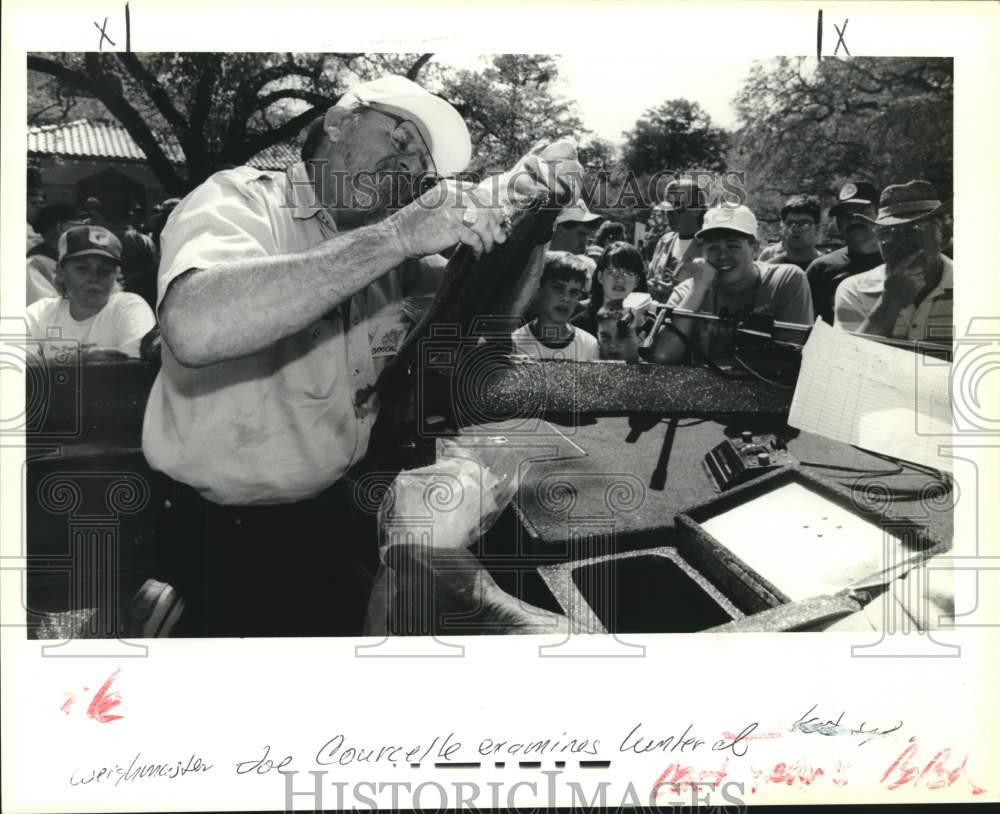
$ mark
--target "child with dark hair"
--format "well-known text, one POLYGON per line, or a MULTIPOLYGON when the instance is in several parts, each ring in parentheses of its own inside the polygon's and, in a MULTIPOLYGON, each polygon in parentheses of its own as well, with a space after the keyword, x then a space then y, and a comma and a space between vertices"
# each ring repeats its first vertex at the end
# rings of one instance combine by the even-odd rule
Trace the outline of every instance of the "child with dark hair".
MULTIPOLYGON (((606 302, 623 301, 631 294, 637 292, 643 293, 648 292, 645 263, 638 249, 622 240, 609 245, 602 254, 592 279, 590 299, 582 304, 585 309, 572 320, 573 324, 593 334, 597 332, 597 314, 606 302)), ((640 332, 645 326, 642 324, 635 326, 640 332)))
POLYGON ((599 355, 602 360, 616 360, 634 363, 639 361, 639 352, 640 340, 636 331, 634 314, 630 309, 624 309, 622 301, 614 301, 603 305, 596 315, 599 355))
POLYGON ((597 341, 592 334, 568 324, 576 309, 586 284, 588 269, 582 258, 564 251, 547 253, 537 298, 538 316, 526 325, 512 333, 511 338, 515 352, 543 359, 560 359, 581 361, 598 359, 597 341))
POLYGON ((613 242, 627 242, 627 233, 624 225, 614 221, 604 221, 596 232, 592 244, 587 247, 586 256, 596 263, 600 258, 605 248, 613 242))
POLYGON ((627 233, 624 224, 614 221, 605 221, 598 229, 595 238, 595 245, 599 246, 602 250, 614 242, 626 242, 627 238, 627 233))

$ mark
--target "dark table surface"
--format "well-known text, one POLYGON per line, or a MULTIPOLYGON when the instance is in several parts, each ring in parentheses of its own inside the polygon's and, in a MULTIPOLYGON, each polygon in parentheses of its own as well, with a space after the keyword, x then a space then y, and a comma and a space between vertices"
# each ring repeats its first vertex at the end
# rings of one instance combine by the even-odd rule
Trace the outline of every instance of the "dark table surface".
POLYGON ((611 534, 617 539, 597 548, 607 550, 669 544, 675 516, 719 494, 702 464, 705 453, 728 437, 738 438, 741 431, 770 432, 786 439, 790 455, 805 472, 829 482, 854 497, 861 509, 890 504, 894 513, 912 518, 940 541, 952 540, 952 515, 950 499, 941 500, 939 481, 932 475, 903 465, 901 473, 895 464, 845 444, 791 429, 779 419, 753 421, 744 417, 732 420, 679 419, 672 439, 668 438, 669 422, 665 418, 645 428, 628 417, 600 417, 576 426, 553 425, 567 437, 563 448, 580 447, 575 457, 529 462, 523 474, 514 507, 538 554, 576 544, 591 532, 602 538, 611 534))

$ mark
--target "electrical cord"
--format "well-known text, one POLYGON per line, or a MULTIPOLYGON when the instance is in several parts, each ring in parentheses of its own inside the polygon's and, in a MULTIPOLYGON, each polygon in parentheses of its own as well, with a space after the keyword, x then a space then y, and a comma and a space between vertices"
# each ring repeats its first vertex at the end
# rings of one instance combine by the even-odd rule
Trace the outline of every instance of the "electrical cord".
POLYGON ((928 466, 912 462, 899 459, 892 456, 854 446, 854 448, 901 467, 908 468, 918 473, 927 475, 935 479, 951 486, 951 477, 946 473, 928 466))
POLYGON ((800 465, 823 469, 837 470, 846 472, 857 473, 867 477, 886 476, 892 476, 900 474, 904 471, 902 467, 898 466, 893 470, 874 470, 829 464, 825 464, 808 461, 798 461, 800 465))
POLYGON ((733 356, 734 361, 741 367, 757 379, 765 383, 778 388, 786 390, 794 390, 794 387, 782 384, 768 379, 757 372, 747 365, 739 356, 734 353, 733 356))

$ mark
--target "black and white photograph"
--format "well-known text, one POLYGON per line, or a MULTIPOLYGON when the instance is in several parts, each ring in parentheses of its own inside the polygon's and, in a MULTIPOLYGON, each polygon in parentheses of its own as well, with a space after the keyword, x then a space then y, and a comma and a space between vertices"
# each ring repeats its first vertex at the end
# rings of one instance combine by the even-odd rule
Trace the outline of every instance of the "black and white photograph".
POLYGON ((876 629, 903 619, 923 630, 955 610, 951 586, 925 568, 928 559, 951 548, 950 474, 900 421, 951 422, 933 405, 952 347, 953 63, 948 58, 783 58, 739 62, 683 95, 663 96, 633 119, 596 111, 578 64, 554 54, 486 54, 457 61, 427 53, 87 53, 28 54, 27 315, 38 367, 28 382, 29 443, 64 445, 60 456, 33 455, 27 466, 27 544, 32 563, 70 551, 73 575, 39 566, 27 579, 31 636, 283 636, 500 634, 571 630, 606 633, 876 629), (945 361, 914 381, 914 354, 945 361), (926 387, 930 409, 914 413, 913 386, 926 387))
POLYGON ((996 712, 988 702, 1000 622, 995 525, 1000 317, 987 248, 996 213, 996 5, 968 3, 432 3, 183 5, 136 0, 97 7, 16 3, 4 8, 3 299, 0 351, 4 797, 10 811, 647 809, 744 811, 757 805, 995 803, 996 712))

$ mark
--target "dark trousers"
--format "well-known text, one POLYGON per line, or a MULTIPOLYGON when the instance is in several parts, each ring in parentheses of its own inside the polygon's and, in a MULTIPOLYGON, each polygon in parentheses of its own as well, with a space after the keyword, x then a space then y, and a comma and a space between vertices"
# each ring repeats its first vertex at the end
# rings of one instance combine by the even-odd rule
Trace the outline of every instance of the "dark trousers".
POLYGON ((163 477, 161 484, 160 516, 156 532, 162 575, 179 593, 187 606, 175 634, 182 636, 328 636, 360 635, 377 563, 377 529, 374 515, 360 511, 353 500, 353 482, 345 478, 314 498, 290 504, 263 506, 222 506, 206 500, 188 486, 163 477))

